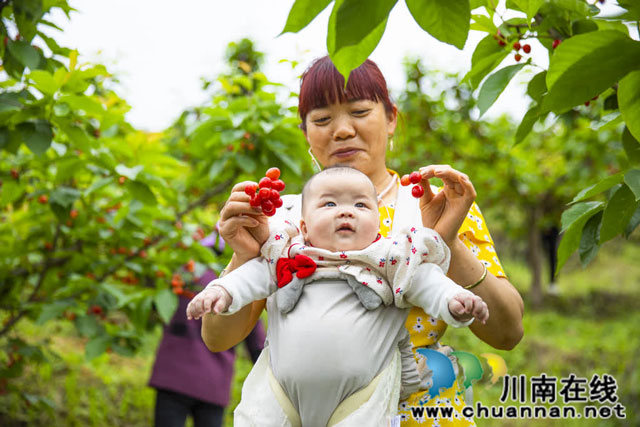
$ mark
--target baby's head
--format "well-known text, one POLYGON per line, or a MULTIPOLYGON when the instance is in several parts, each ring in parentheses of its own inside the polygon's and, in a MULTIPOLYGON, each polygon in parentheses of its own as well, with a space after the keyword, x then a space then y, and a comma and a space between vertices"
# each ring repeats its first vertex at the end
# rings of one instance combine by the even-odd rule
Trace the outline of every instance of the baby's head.
POLYGON ((373 184, 366 175, 354 168, 342 166, 332 166, 314 175, 305 185, 302 194, 302 211, 301 230, 306 242, 312 246, 332 251, 361 250, 370 245, 377 237, 379 229, 379 216, 376 189, 373 184))

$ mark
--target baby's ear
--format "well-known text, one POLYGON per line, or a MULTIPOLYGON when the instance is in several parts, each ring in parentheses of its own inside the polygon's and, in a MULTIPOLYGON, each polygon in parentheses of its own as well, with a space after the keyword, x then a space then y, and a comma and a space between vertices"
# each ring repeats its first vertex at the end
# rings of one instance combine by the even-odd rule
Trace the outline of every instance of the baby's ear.
POLYGON ((307 240, 307 236, 308 232, 306 224, 303 218, 300 221, 300 230, 305 240, 307 240))

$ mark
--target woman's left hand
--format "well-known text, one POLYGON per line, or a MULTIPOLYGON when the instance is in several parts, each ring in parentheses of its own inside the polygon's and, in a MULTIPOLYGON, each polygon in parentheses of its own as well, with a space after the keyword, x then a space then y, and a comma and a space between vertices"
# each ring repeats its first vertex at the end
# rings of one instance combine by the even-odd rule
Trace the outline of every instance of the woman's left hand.
POLYGON ((420 207, 423 225, 438 232, 449 246, 457 238, 458 232, 465 218, 477 195, 473 185, 466 174, 456 170, 448 165, 430 165, 420 168, 419 172, 422 176, 421 183, 425 190, 424 194, 420 200, 420 207), (442 180, 444 184, 443 189, 436 194, 432 190, 428 180, 435 177, 442 180))

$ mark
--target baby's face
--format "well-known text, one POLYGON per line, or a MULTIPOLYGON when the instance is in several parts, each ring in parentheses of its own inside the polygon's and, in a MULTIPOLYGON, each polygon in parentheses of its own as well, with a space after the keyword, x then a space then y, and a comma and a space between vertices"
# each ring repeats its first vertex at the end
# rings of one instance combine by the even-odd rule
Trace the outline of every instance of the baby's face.
POLYGON ((356 175, 331 174, 317 177, 312 181, 305 198, 305 207, 301 224, 302 233, 307 243, 313 246, 335 252, 350 250, 361 250, 370 245, 377 237, 379 229, 379 215, 377 202, 372 184, 366 176, 356 175))

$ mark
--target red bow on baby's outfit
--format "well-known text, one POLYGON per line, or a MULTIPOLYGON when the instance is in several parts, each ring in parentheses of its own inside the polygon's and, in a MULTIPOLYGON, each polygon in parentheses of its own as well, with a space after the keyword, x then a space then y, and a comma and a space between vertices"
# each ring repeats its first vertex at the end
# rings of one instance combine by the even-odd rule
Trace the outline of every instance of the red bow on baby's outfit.
POLYGON ((277 286, 280 288, 290 283, 293 278, 293 274, 295 273, 297 277, 301 279, 309 276, 315 272, 316 268, 316 264, 313 259, 307 256, 298 254, 293 258, 279 258, 276 265, 277 286))

